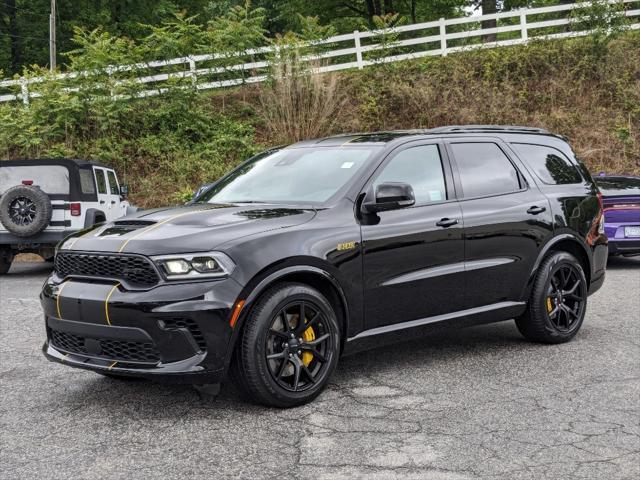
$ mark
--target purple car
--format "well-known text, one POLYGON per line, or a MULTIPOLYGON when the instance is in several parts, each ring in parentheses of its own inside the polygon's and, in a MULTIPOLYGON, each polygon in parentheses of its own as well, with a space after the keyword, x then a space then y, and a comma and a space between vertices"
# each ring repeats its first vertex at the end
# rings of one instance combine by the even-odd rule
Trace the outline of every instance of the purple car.
POLYGON ((609 254, 629 256, 640 255, 640 177, 626 176, 609 176, 601 174, 595 180, 603 197, 605 224, 605 233, 609 240, 609 254))

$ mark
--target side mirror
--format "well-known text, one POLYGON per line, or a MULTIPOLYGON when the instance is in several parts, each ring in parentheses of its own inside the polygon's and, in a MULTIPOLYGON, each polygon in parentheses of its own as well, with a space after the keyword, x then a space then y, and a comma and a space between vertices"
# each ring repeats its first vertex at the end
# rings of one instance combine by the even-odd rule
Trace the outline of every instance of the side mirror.
POLYGON ((120 185, 120 196, 124 198, 126 198, 127 197, 129 193, 129 189, 128 185, 124 184, 122 185, 120 185))
POLYGON ((212 183, 208 183, 202 185, 195 191, 193 195, 192 200, 194 200, 201 194, 206 190, 212 185, 212 183))
POLYGON ((387 182, 377 186, 375 192, 375 202, 364 203, 363 206, 365 213, 374 213, 384 211, 394 210, 409 207, 415 204, 415 197, 413 189, 409 184, 398 182, 387 182))

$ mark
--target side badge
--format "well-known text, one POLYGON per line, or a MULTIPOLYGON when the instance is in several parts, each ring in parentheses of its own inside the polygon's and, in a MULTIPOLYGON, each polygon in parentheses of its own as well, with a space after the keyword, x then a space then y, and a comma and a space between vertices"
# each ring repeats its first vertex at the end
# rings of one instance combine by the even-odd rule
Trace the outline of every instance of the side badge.
POLYGON ((351 242, 341 243, 337 245, 337 250, 340 251, 344 251, 354 249, 356 246, 356 242, 354 241, 351 242))

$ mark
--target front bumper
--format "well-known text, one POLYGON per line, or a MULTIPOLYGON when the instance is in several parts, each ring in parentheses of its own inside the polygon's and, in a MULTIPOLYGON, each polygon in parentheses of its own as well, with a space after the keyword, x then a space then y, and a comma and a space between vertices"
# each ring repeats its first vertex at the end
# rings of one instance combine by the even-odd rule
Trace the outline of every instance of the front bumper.
POLYGON ((121 375, 142 377, 154 380, 181 383, 214 383, 223 379, 230 352, 232 329, 229 322, 233 306, 241 290, 240 285, 232 279, 176 284, 163 284, 147 291, 129 290, 114 282, 85 281, 73 279, 58 284, 51 276, 44 285, 41 300, 45 316, 47 339, 42 351, 49 360, 74 367, 121 375))

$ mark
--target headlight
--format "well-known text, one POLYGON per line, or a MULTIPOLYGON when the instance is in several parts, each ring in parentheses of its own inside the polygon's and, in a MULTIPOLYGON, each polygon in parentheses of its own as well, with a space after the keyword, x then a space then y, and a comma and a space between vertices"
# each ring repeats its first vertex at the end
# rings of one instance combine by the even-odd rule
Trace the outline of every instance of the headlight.
POLYGON ((201 253, 168 255, 156 256, 150 258, 158 265, 168 280, 193 279, 219 277, 223 277, 231 274, 235 266, 234 262, 225 254, 221 252, 209 252, 201 253))

